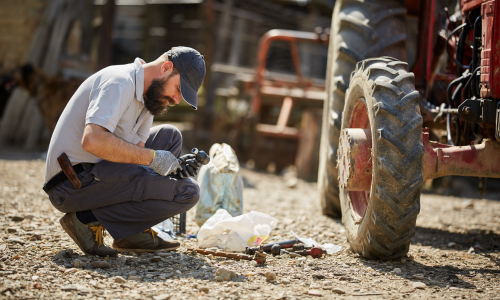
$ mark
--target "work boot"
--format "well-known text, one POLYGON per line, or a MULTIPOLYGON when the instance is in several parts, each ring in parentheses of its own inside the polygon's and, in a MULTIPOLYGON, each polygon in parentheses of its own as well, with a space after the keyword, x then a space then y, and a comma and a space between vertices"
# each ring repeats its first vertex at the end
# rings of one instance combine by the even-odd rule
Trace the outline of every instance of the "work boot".
POLYGON ((157 236, 157 233, 153 229, 149 228, 141 233, 115 241, 113 243, 112 247, 119 252, 155 252, 161 250, 173 250, 177 249, 181 244, 177 241, 166 241, 157 236))
POLYGON ((95 255, 103 257, 109 256, 113 257, 117 255, 117 251, 108 247, 103 244, 104 228, 99 222, 93 222, 88 224, 84 224, 78 220, 75 213, 66 213, 64 217, 60 219, 60 223, 66 232, 75 242, 83 252, 89 255, 95 255))

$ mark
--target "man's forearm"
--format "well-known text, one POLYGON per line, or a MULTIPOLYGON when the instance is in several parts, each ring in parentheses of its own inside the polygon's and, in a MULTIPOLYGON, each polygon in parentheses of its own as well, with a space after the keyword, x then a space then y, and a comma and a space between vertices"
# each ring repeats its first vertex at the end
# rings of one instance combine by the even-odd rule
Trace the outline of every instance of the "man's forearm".
POLYGON ((133 144, 119 138, 99 125, 89 124, 85 128, 84 135, 82 139, 82 146, 85 150, 98 157, 108 161, 115 162, 135 164, 146 165, 150 165, 153 159, 154 151, 151 149, 147 149, 133 144))

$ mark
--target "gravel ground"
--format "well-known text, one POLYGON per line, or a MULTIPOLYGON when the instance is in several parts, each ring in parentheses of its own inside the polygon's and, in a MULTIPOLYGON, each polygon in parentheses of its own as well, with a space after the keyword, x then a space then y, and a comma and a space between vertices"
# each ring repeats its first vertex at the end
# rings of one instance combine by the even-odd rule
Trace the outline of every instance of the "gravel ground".
MULTIPOLYGON (((291 230, 304 237, 313 237, 319 242, 329 242, 343 246, 342 252, 319 259, 285 256, 270 258, 265 266, 257 266, 251 262, 228 260, 187 253, 186 248, 196 246, 196 240, 184 240, 178 252, 135 255, 120 255, 116 258, 105 259, 84 255, 62 229, 58 221, 62 214, 53 208, 42 189, 45 162, 38 160, 4 160, 0 164, 0 298, 15 299, 47 298, 92 299, 190 299, 194 298, 249 299, 343 298, 348 299, 431 298, 500 299, 500 201, 462 198, 424 194, 421 200, 422 208, 417 224, 417 232, 407 257, 396 261, 368 261, 349 251, 341 221, 321 216, 316 185, 299 181, 294 188, 288 188, 284 177, 242 170, 245 182, 244 201, 244 212, 255 210, 270 214, 279 220, 278 226, 270 238, 275 241, 292 238, 291 230), (216 278, 230 280, 217 283, 216 278)), ((199 227, 193 222, 194 210, 188 212, 188 233, 196 233, 199 227)), ((106 244, 112 243, 108 234, 106 244)))

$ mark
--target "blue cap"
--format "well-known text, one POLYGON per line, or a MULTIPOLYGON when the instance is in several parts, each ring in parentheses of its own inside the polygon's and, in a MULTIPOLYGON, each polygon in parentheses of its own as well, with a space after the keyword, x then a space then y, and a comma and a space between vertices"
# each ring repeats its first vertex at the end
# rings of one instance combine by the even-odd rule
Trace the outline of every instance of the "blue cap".
POLYGON ((182 46, 174 47, 166 53, 180 73, 180 86, 183 99, 188 103, 196 110, 197 108, 197 93, 203 82, 206 72, 205 63, 203 57, 199 52, 192 48, 182 46))

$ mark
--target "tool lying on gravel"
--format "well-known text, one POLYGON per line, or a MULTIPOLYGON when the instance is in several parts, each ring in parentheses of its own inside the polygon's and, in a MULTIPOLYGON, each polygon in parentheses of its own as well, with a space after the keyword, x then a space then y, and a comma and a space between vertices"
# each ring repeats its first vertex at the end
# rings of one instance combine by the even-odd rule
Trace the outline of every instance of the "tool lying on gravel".
MULTIPOLYGON (((259 251, 263 251, 268 253, 272 253, 274 255, 278 255, 280 254, 275 254, 271 251, 273 246, 278 245, 281 249, 292 248, 298 241, 294 239, 290 240, 273 243, 262 245, 259 247, 247 247, 245 251, 246 254, 251 255, 259 251)), ((277 250, 275 250, 275 253, 277 253, 277 250)))
POLYGON ((190 251, 194 251, 200 254, 205 255, 210 255, 229 258, 240 260, 241 259, 246 260, 255 261, 259 264, 264 264, 266 261, 266 257, 265 253, 256 252, 253 256, 235 253, 220 252, 208 250, 200 249, 189 248, 186 250, 190 251))
POLYGON ((322 248, 318 247, 313 247, 309 250, 294 251, 296 252, 294 253, 304 256, 310 255, 314 258, 321 258, 323 253, 323 252, 322 248))

